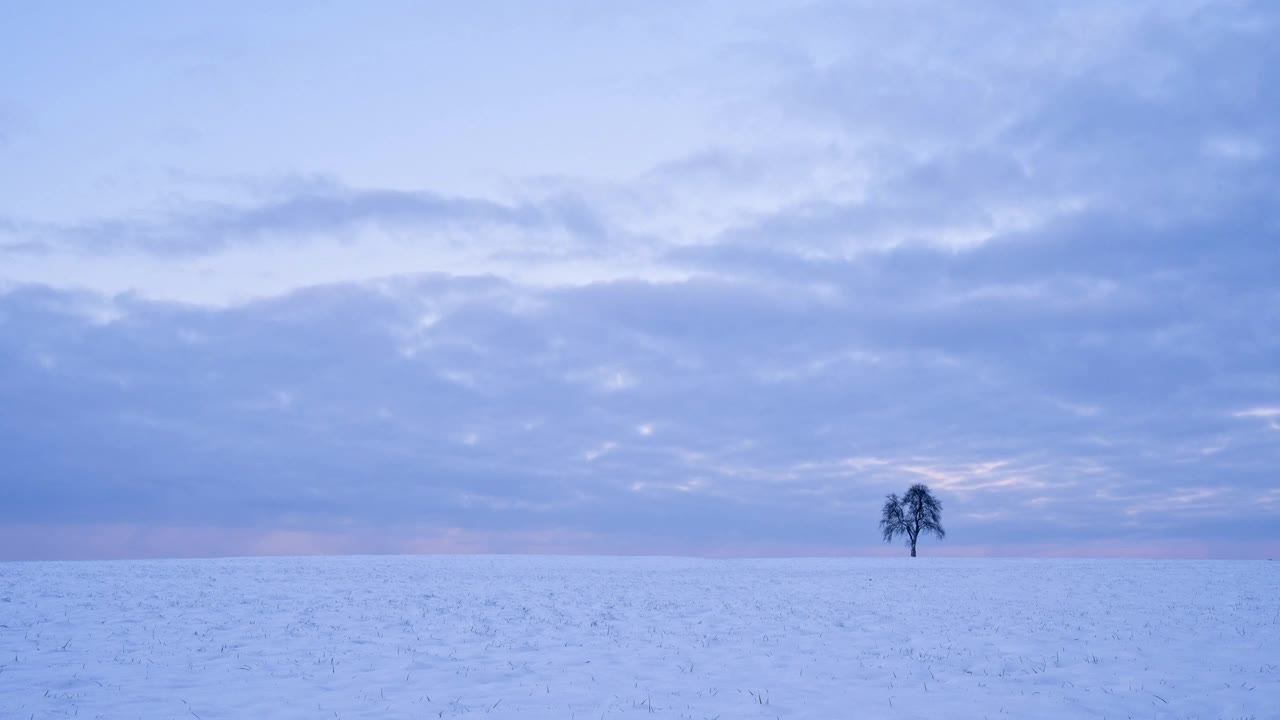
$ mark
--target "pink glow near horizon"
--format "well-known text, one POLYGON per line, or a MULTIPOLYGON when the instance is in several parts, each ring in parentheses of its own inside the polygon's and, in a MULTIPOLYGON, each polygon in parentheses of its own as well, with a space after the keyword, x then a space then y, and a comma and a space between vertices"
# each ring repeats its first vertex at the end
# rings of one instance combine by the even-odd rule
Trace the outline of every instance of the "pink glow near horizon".
MULTIPOLYGON (((366 530, 327 532, 301 530, 155 526, 114 524, 104 525, 46 526, 14 525, 0 526, 0 560, 89 560, 241 556, 317 556, 373 554, 538 554, 563 555, 660 555, 717 558, 854 557, 903 557, 906 550, 899 545, 873 544, 828 545, 737 542, 693 546, 662 538, 609 538, 571 531, 478 532, 459 528, 408 529, 402 531, 366 530)), ((921 557, 956 558, 1103 558, 1268 559, 1280 557, 1280 542, 1249 544, 1171 539, 1135 541, 1112 540, 1075 543, 1006 545, 933 543, 921 547, 921 557)))

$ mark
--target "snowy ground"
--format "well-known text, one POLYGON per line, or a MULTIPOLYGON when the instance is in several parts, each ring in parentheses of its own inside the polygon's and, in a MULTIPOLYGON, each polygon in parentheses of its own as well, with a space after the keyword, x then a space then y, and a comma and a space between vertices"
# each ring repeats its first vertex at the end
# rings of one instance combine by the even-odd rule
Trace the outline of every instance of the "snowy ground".
POLYGON ((1261 562, 959 560, 950 559, 729 561, 471 556, 0 564, 0 718, 416 718, 472 716, 539 718, 661 717, 666 718, 1280 718, 1280 564, 1261 562))

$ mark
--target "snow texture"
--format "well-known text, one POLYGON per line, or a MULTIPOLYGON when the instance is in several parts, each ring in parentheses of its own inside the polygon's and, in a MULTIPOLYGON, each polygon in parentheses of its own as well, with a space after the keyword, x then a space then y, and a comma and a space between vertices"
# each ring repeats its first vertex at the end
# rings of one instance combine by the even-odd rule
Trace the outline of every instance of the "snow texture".
POLYGON ((465 716, 586 719, 618 717, 705 718, 1280 718, 1280 566, 1265 562, 893 559, 728 561, 672 558, 464 557, 367 557, 0 564, 0 718, 421 718, 465 716))

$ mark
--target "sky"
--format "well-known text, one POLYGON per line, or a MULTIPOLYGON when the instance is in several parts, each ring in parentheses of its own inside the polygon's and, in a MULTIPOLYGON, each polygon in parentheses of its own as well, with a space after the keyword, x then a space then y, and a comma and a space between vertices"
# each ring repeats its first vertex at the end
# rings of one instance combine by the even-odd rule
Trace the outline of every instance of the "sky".
POLYGON ((0 444, 0 559, 433 552, 664 554, 713 556, 902 555, 876 528, 883 496, 922 481, 942 500, 946 541, 922 540, 921 555, 1280 558, 1280 20, 1280 5, 1269 2, 552 2, 0 3, 0 444))

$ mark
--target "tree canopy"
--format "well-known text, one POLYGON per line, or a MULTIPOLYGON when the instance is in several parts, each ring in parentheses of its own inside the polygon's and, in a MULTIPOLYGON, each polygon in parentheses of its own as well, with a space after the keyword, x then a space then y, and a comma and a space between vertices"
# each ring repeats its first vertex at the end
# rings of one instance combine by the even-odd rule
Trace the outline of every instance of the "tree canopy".
POLYGON ((885 541, 890 543, 895 537, 903 536, 911 550, 911 556, 915 558, 918 538, 923 534, 931 533, 944 540, 946 533, 940 522, 942 504, 931 492, 927 485, 917 483, 911 486, 901 498, 892 493, 886 496, 879 525, 885 541))

